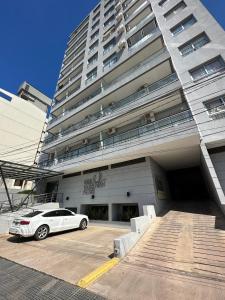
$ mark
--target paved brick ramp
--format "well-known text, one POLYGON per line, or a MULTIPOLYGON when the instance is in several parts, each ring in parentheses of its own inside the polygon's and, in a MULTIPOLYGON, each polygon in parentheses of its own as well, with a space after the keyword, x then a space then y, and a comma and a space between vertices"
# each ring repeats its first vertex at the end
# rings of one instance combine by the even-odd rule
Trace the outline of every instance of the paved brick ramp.
POLYGON ((212 209, 202 210, 202 204, 192 211, 189 204, 187 210, 181 211, 179 208, 171 210, 163 216, 156 219, 155 221, 139 242, 121 262, 121 263, 87 289, 111 299, 130 299, 134 300, 138 299, 149 300, 175 300, 179 299, 186 300, 225 300, 225 229, 224 218, 218 209, 212 209))
POLYGON ((105 299, 96 294, 61 280, 29 268, 23 266, 8 260, 0 258, 0 300, 11 300, 30 300, 28 299, 37 300, 41 299, 46 300, 52 300, 50 299, 58 300, 62 299, 64 300, 71 299, 94 300, 100 300, 105 299))
POLYGON ((142 240, 128 256, 125 260, 125 263, 139 265, 146 268, 156 268, 159 270, 178 272, 191 273, 195 276, 200 276, 225 282, 225 231, 215 227, 218 216, 182 212, 178 211, 172 210, 158 222, 153 230, 149 230, 142 240))

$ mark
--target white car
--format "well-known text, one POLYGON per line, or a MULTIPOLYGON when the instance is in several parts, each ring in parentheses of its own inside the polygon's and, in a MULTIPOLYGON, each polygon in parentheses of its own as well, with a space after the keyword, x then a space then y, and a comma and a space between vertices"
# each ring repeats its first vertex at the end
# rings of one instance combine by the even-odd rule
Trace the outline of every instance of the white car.
POLYGON ((42 240, 46 238, 49 233, 58 232, 72 229, 79 228, 83 231, 87 226, 89 221, 87 215, 76 214, 70 210, 64 209, 50 209, 46 210, 35 210, 21 217, 14 219, 8 233, 21 237, 29 237, 33 236, 37 240, 42 240))

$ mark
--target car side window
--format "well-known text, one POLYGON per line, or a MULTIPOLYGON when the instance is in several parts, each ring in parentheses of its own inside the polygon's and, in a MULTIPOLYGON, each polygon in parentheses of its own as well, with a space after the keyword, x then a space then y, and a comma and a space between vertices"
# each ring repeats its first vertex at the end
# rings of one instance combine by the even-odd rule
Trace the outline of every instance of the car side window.
POLYGON ((73 213, 67 210, 61 210, 60 213, 61 216, 73 216, 73 213))
POLYGON ((59 215, 59 211, 52 211, 50 212, 49 212, 43 215, 43 217, 58 217, 59 215))

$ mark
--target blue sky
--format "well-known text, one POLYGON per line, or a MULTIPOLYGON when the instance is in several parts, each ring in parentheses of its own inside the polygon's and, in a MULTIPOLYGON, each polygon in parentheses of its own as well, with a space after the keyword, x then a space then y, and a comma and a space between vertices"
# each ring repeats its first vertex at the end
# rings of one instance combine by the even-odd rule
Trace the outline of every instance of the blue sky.
MULTIPOLYGON (((99 1, 97 0, 37 0, 0 0, 0 35, 1 39, 0 48, 0 87, 14 93, 22 82, 26 80, 45 93, 49 96, 53 97, 57 79, 68 37, 73 30, 88 13, 99 1)), ((201 0, 224 28, 225 28, 224 7, 224 0, 201 0)))

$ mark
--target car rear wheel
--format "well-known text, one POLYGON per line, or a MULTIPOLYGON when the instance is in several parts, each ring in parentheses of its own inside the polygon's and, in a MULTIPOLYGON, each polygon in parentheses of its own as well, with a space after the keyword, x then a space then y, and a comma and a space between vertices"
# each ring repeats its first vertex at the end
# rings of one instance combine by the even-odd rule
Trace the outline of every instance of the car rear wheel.
POLYGON ((41 225, 36 231, 34 237, 37 240, 41 240, 45 239, 48 235, 49 231, 49 229, 47 225, 41 225))
POLYGON ((86 219, 82 219, 80 223, 79 229, 82 230, 86 229, 87 227, 87 220, 86 219))

